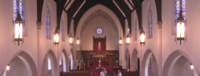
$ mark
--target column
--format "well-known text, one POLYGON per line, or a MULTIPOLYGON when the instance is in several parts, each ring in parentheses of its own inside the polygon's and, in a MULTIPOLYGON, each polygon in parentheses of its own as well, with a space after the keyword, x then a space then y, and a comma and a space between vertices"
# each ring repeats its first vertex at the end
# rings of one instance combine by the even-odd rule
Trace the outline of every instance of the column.
POLYGON ((41 69, 42 65, 41 61, 41 57, 40 54, 41 56, 40 51, 40 35, 42 23, 41 22, 37 22, 37 58, 38 64, 37 62, 38 72, 38 76, 41 76, 41 69))
POLYGON ((158 61, 158 76, 162 76, 162 21, 158 21, 157 23, 158 27, 158 58, 159 56, 158 61))
POLYGON ((141 45, 140 43, 140 50, 139 51, 141 52, 138 52, 140 59, 140 69, 139 67, 140 71, 139 69, 140 73, 140 76, 144 76, 144 71, 143 67, 144 67, 146 66, 142 66, 143 60, 143 54, 142 56, 143 52, 142 53, 143 50, 142 49, 144 45, 143 44, 141 45))

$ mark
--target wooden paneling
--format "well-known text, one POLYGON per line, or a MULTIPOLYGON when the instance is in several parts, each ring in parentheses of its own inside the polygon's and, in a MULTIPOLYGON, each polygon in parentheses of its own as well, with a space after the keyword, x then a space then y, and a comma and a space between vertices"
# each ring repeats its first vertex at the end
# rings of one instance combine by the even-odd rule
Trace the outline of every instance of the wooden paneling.
MULTIPOLYGON (((101 60, 106 62, 106 64, 104 65, 109 66, 114 66, 119 64, 116 64, 116 60, 119 61, 119 51, 117 50, 106 50, 106 53, 102 56, 105 56, 101 58, 101 60)), ((94 62, 97 62, 99 59, 99 57, 94 57, 97 55, 94 55, 94 51, 92 50, 82 50, 77 52, 81 52, 81 59, 83 59, 83 63, 84 63, 88 66, 94 66, 94 62)))

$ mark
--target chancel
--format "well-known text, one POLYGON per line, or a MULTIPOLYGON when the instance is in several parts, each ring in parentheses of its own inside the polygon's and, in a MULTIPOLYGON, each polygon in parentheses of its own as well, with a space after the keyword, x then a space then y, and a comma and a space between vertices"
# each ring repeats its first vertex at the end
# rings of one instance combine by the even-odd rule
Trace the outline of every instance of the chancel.
POLYGON ((200 76, 200 62, 199 58, 200 50, 200 4, 200 0, 0 0, 0 33, 1 37, 0 42, 0 76, 200 76))

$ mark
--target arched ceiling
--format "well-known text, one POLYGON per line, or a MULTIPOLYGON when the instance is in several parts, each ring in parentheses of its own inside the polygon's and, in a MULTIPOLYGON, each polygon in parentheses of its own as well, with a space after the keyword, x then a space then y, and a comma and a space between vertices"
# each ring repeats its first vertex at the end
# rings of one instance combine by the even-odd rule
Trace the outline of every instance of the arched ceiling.
POLYGON ((113 11, 120 21, 121 25, 122 25, 123 33, 125 33, 125 19, 127 19, 128 20, 129 28, 131 28, 131 14, 132 12, 135 8, 133 4, 131 2, 133 1, 129 0, 69 0, 64 7, 64 9, 68 15, 68 31, 69 33, 70 23, 71 25, 71 20, 74 19, 74 33, 76 33, 76 29, 78 25, 78 23, 80 19, 86 11, 90 9, 92 7, 98 4, 101 4, 107 7, 111 10, 113 11))
MULTIPOLYGON (((100 4, 101 4, 107 7, 112 11, 113 11, 120 21, 123 31, 124 36, 125 34, 125 19, 127 19, 129 28, 130 28, 131 28, 131 12, 136 11, 139 23, 139 28, 142 29, 142 24, 141 26, 142 20, 142 10, 141 5, 143 1, 144 0, 54 0, 57 4, 57 29, 60 29, 60 24, 61 16, 63 12, 63 9, 68 15, 68 32, 69 34, 72 18, 74 21, 74 34, 76 34, 76 30, 78 23, 80 19, 86 11, 95 5, 100 4)), ((38 15, 37 21, 40 22, 41 22, 41 18, 42 8, 44 0, 37 0, 37 11, 38 9, 37 17, 38 15)), ((162 21, 161 14, 161 0, 155 0, 158 16, 157 16, 158 21, 162 21)), ((130 33, 131 31, 131 29, 130 29, 130 33)))

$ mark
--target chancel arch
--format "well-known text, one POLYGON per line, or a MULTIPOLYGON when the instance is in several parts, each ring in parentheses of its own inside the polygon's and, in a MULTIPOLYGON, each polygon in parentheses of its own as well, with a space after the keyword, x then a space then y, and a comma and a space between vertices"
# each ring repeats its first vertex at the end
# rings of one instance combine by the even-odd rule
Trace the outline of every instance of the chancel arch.
POLYGON ((198 71, 195 67, 196 67, 195 65, 187 54, 180 50, 177 50, 173 52, 169 55, 164 64, 163 71, 163 76, 199 76, 199 72, 198 71), (191 68, 191 64, 194 68, 192 70, 191 68))
MULTIPOLYGON (((118 46, 119 32, 116 26, 116 24, 114 20, 104 11, 100 10, 98 10, 96 11, 89 16, 85 21, 80 32, 81 44, 82 45, 80 50, 93 50, 93 37, 99 38, 97 37, 103 38, 101 37, 106 37, 106 43, 105 41, 106 49, 104 50, 118 50, 118 46), (98 31, 97 29, 101 30, 102 32, 103 33, 99 34, 96 32, 98 31)), ((79 37, 78 35, 77 37, 79 37)))
POLYGON ((3 72, 2 76, 37 76, 38 73, 37 70, 36 66, 34 61, 30 55, 24 51, 20 51, 18 52, 13 56, 5 67, 5 71, 3 72), (10 69, 8 70, 6 70, 6 68, 9 64, 10 69))
POLYGON ((142 75, 147 76, 158 76, 158 68, 156 59, 154 54, 149 48, 145 53, 143 59, 141 68, 145 71, 142 72, 142 75))
POLYGON ((56 76, 57 74, 58 66, 55 54, 54 53, 52 50, 49 50, 44 59, 42 65, 41 76, 56 76))
POLYGON ((87 21, 91 21, 88 19, 92 19, 92 17, 96 16, 94 15, 99 15, 100 14, 105 17, 106 17, 110 20, 111 20, 112 23, 116 25, 115 26, 117 29, 119 36, 122 37, 123 36, 123 32, 122 27, 118 18, 117 17, 110 9, 103 5, 99 4, 96 5, 92 7, 86 12, 84 14, 81 18, 78 24, 76 31, 76 36, 79 36, 80 38, 81 34, 81 33, 84 27, 85 27, 85 23, 87 23, 87 21))

